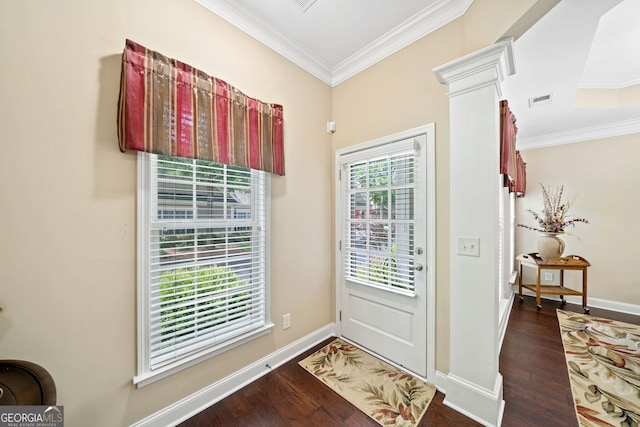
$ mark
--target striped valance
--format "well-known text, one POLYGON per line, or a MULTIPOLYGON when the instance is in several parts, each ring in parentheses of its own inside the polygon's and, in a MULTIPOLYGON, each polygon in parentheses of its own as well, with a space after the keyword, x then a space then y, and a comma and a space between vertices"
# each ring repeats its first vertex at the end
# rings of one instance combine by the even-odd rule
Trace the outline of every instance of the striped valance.
POLYGON ((225 82, 179 61, 172 59, 127 39, 122 61, 121 85, 118 107, 118 138, 121 151, 134 150, 171 156, 209 160, 230 165, 242 166, 284 175, 283 130, 283 110, 281 105, 264 103, 249 97, 225 82))
POLYGON ((516 137, 517 133, 516 118, 511 111, 507 99, 500 101, 500 173, 504 175, 504 186, 509 188, 510 192, 516 192, 517 197, 524 197, 526 189, 526 166, 520 154, 516 149, 516 137))

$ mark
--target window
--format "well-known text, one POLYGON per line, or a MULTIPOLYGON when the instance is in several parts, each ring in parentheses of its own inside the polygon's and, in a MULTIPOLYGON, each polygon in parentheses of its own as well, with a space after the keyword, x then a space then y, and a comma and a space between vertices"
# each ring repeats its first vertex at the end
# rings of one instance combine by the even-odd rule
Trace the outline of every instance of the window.
POLYGON ((414 224, 415 155, 411 144, 409 151, 398 154, 386 155, 364 160, 357 160, 345 164, 346 181, 345 206, 348 214, 345 226, 346 245, 344 259, 344 273, 347 280, 355 281, 370 286, 408 295, 415 296, 414 255, 414 224))
POLYGON ((267 190, 268 178, 264 172, 199 160, 166 157, 139 153, 138 214, 138 375, 133 382, 144 385, 194 363, 268 332, 272 326, 268 315, 267 190))

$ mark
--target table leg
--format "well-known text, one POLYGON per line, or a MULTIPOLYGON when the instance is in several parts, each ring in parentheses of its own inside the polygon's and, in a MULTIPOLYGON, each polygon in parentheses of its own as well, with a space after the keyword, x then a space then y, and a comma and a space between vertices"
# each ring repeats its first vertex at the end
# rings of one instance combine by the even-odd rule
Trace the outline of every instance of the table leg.
POLYGON ((588 314, 589 313, 589 309, 587 305, 587 269, 586 267, 582 269, 583 283, 583 293, 582 297, 583 307, 584 312, 588 314))
MULTIPOLYGON (((560 274, 559 283, 560 287, 564 287, 564 270, 559 270, 560 274)), ((560 295, 561 300, 561 304, 564 305, 566 304, 566 299, 565 301, 564 295, 560 295)))
POLYGON ((521 304, 524 300, 522 294, 522 280, 523 268, 522 263, 520 263, 519 268, 519 276, 518 280, 519 290, 519 301, 521 304))
POLYGON ((537 275, 536 296, 536 305, 538 310, 542 310, 541 301, 541 288, 540 290, 541 282, 541 268, 537 267, 537 275))

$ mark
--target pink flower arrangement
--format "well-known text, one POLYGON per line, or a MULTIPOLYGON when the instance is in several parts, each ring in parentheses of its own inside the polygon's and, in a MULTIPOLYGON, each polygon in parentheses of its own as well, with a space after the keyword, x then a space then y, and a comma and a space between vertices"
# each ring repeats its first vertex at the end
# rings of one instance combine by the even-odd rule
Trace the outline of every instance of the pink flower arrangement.
POLYGON ((535 227, 523 224, 516 224, 520 227, 539 232, 558 233, 565 233, 565 229, 569 226, 575 226, 575 224, 580 222, 585 223, 590 223, 587 219, 567 215, 568 210, 572 205, 573 201, 562 202, 564 187, 560 186, 552 190, 550 187, 546 187, 541 184, 543 197, 544 207, 541 213, 528 209, 527 211, 531 213, 539 225, 535 227))

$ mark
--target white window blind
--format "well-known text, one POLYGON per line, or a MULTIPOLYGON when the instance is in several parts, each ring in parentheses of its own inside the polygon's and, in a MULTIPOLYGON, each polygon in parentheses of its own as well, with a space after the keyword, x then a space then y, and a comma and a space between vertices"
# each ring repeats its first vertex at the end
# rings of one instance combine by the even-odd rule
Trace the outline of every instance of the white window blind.
MULTIPOLYGON (((499 204, 499 237, 498 256, 499 264, 498 268, 499 276, 499 289, 498 296, 499 300, 510 298, 512 290, 510 281, 514 277, 515 269, 515 192, 510 192, 508 188, 500 185, 499 189, 500 193, 499 204)), ((503 175, 500 175, 500 183, 503 179, 503 175)))
POLYGON ((149 155, 148 180, 148 191, 142 201, 146 204, 146 225, 140 243, 145 265, 143 274, 147 308, 146 354, 148 359, 145 364, 150 372, 184 358, 190 358, 207 349, 218 349, 264 327, 267 321, 266 292, 266 204, 264 172, 198 160, 174 158, 149 155))
POLYGON ((348 208, 345 234, 347 238, 344 253, 344 273, 347 280, 356 281, 366 285, 411 295, 415 294, 414 267, 414 223, 415 155, 413 149, 404 153, 392 155, 382 155, 369 159, 359 159, 344 165, 347 190, 344 205, 348 208))

